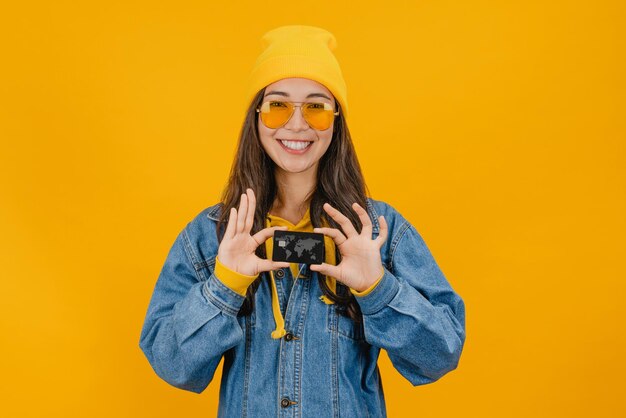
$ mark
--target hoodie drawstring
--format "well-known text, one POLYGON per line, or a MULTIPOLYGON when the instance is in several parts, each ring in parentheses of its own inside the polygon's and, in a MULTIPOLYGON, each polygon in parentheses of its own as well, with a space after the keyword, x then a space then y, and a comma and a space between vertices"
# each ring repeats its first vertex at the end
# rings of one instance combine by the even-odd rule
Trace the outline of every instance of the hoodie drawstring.
MULTIPOLYGON (((270 271, 270 277, 272 297, 272 308, 276 326, 275 330, 271 334, 272 339, 281 339, 287 332, 284 328, 284 319, 280 307, 274 274, 274 271, 270 271)), ((335 244, 331 237, 324 236, 325 254, 325 263, 333 265, 336 265, 335 248, 335 244)), ((312 227, 310 224, 310 219, 306 219, 309 214, 308 209, 305 216, 298 224, 295 229, 290 227, 290 230, 312 231, 312 227), (297 228, 303 224, 302 230, 297 228)), ((326 275, 326 283, 333 294, 336 294, 336 279, 326 275)), ((267 259, 271 260, 273 244, 273 239, 271 238, 265 241, 266 247, 266 253, 267 259)), ((321 295, 320 300, 327 304, 334 304, 331 300, 324 295, 321 295)), ((269 219, 266 219, 266 227, 273 226, 269 219)), ((294 278, 294 284, 299 276, 299 272, 297 277, 294 278)))

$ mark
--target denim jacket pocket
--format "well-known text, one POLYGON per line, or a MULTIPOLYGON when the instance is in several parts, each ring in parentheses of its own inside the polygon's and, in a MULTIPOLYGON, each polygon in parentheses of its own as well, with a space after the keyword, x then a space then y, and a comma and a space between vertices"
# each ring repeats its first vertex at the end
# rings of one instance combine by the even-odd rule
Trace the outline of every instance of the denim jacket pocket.
POLYGON ((362 323, 357 323, 350 318, 339 313, 338 306, 330 303, 327 307, 327 329, 332 332, 337 331, 338 335, 355 341, 360 342, 364 340, 364 331, 362 323))

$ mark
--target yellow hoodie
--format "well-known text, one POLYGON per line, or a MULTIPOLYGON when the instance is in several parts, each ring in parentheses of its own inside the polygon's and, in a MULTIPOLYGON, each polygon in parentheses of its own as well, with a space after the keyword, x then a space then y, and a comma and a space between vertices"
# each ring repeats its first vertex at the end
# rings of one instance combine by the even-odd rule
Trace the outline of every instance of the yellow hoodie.
MULTIPOLYGON (((245 297, 248 286, 256 279, 257 275, 251 276, 241 274, 230 269, 225 266, 216 257, 215 270, 215 274, 218 279, 228 287, 239 294, 245 297)), ((295 225, 288 221, 280 217, 274 215, 268 214, 266 220, 266 227, 279 226, 287 226, 289 231, 310 232, 314 230, 311 222, 309 208, 306 212, 300 221, 295 225)), ((272 295, 272 305, 276 328, 272 333, 272 338, 279 339, 287 333, 284 327, 284 319, 281 313, 275 281, 274 272, 270 270, 272 295)), ((326 235, 324 238, 325 246, 325 262, 328 264, 336 265, 334 240, 326 235)), ((364 296, 368 294, 375 288, 382 278, 383 274, 377 281, 362 293, 350 288, 350 292, 357 296, 364 296)), ((272 255, 273 237, 265 241, 267 259, 271 259, 272 255)), ((327 275, 326 283, 334 294, 336 291, 336 279, 327 275)), ((299 272, 297 263, 290 263, 290 268, 295 282, 299 272)), ((327 304, 332 304, 332 301, 323 295, 319 298, 327 304)))

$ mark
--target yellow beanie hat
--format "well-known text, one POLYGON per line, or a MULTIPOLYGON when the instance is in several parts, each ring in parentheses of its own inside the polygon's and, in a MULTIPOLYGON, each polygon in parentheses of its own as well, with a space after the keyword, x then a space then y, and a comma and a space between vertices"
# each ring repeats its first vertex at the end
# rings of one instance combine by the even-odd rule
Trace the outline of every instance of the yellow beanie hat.
POLYGON ((338 46, 333 34, 321 28, 301 25, 289 25, 273 29, 265 33, 261 39, 263 51, 257 58, 247 83, 246 106, 249 106, 258 91, 270 84, 281 79, 291 77, 299 77, 311 79, 324 85, 334 96, 339 103, 345 118, 347 114, 347 88, 338 62, 332 51, 338 46))

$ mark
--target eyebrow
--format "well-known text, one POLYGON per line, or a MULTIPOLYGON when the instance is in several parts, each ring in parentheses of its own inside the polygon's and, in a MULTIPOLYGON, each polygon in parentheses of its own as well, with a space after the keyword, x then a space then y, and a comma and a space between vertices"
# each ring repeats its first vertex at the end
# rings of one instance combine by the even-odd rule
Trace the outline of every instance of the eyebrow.
MULTIPOLYGON (((325 94, 323 93, 311 93, 306 96, 307 99, 313 97, 320 97, 325 98, 329 100, 331 100, 332 99, 325 94)), ((268 96, 273 94, 277 95, 280 95, 285 97, 289 97, 289 94, 285 92, 279 91, 272 91, 268 93, 263 97, 268 96)))

